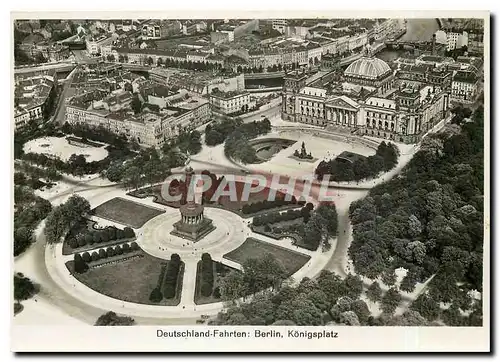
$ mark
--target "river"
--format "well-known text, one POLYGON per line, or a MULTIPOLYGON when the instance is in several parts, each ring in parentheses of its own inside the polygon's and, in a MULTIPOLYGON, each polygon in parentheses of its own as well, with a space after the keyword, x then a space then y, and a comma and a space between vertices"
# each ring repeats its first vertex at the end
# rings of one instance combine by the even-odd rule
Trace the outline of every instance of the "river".
MULTIPOLYGON (((439 24, 435 18, 416 18, 414 19, 407 19, 407 31, 401 38, 402 41, 429 41, 432 39, 432 35, 439 29, 439 24)), ((403 50, 389 50, 385 49, 377 54, 376 56, 381 59, 387 62, 390 62, 394 60, 408 52, 409 51, 403 50)))

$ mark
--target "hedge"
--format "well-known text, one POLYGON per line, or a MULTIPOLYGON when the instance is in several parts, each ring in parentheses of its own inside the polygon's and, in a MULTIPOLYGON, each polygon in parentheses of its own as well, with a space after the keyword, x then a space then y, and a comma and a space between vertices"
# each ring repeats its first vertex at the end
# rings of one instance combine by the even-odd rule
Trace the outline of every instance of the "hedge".
POLYGON ((129 227, 126 227, 122 230, 112 226, 99 230, 87 230, 86 234, 81 234, 74 238, 69 239, 68 242, 69 246, 73 249, 87 245, 92 245, 95 243, 101 243, 116 240, 126 239, 130 239, 135 237, 135 233, 133 229, 129 227))
POLYGON ((242 210, 242 214, 250 214, 255 213, 260 211, 274 208, 292 204, 297 204, 297 199, 293 195, 291 201, 286 201, 284 197, 282 198, 276 198, 276 200, 271 201, 267 200, 259 201, 254 203, 248 204, 243 205, 242 210))
POLYGON ((201 286, 200 291, 203 296, 208 297, 212 294, 214 281, 213 267, 213 263, 210 254, 206 253, 202 253, 201 270, 201 286))
POLYGON ((167 266, 163 283, 163 294, 164 298, 169 299, 174 298, 176 294, 177 284, 180 268, 181 260, 178 254, 172 254, 167 266))

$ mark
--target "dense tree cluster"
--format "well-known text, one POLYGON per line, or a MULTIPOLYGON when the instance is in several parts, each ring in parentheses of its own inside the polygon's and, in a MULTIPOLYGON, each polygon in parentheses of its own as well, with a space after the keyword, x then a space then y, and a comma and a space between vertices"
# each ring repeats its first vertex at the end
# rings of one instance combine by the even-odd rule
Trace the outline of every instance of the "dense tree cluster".
POLYGON ((15 166, 23 172, 15 172, 14 177, 14 185, 27 185, 33 188, 33 189, 37 189, 39 185, 45 186, 45 182, 40 182, 39 179, 43 179, 48 182, 58 181, 62 179, 62 175, 55 167, 43 168, 32 165, 26 162, 20 162, 15 166))
POLYGON ((220 290, 222 298, 226 300, 233 300, 255 294, 267 288, 279 289, 288 275, 287 271, 284 265, 271 254, 267 253, 262 258, 248 258, 243 263, 243 273, 239 271, 232 271, 220 280, 220 290))
POLYGON ((303 241, 303 245, 302 246, 310 250, 315 250, 322 244, 324 249, 329 249, 330 245, 328 241, 330 237, 336 236, 338 226, 337 213, 335 204, 331 203, 321 203, 312 213, 312 215, 304 225, 302 237, 303 241))
MULTIPOLYGON (((434 275, 428 286, 428 294, 422 295, 414 304, 415 311, 432 320, 437 318, 436 305, 440 302, 464 305, 469 298, 466 293, 470 290, 482 291, 483 239, 483 161, 484 157, 483 110, 482 106, 472 113, 473 122, 462 123, 462 133, 450 136, 442 135, 444 147, 441 154, 426 149, 418 151, 400 176, 372 189, 367 198, 352 203, 349 213, 353 228, 354 238, 349 250, 356 272, 370 278, 382 277, 383 282, 392 286, 395 282, 394 270, 401 267, 406 269, 407 273, 400 286, 400 290, 412 292, 417 282, 422 282, 434 275)), ((476 322, 480 308, 474 316, 476 322)))
POLYGON ((260 135, 268 133, 271 129, 271 122, 266 118, 260 121, 254 121, 250 123, 243 123, 242 119, 237 118, 236 120, 223 120, 214 124, 207 125, 205 132, 205 143, 209 146, 214 146, 225 142, 225 154, 244 163, 251 163, 256 161, 255 149, 250 145, 248 141, 260 135))
POLYGON ((35 195, 29 187, 16 185, 14 188, 14 202, 15 206, 14 213, 14 256, 18 256, 28 248, 34 240, 33 231, 39 222, 45 218, 51 211, 52 207, 50 202, 42 198, 35 195))
POLYGON ((90 205, 88 201, 79 195, 72 195, 66 202, 52 209, 47 218, 44 232, 48 243, 56 243, 61 241, 61 237, 65 236, 68 231, 75 225, 81 222, 86 214, 90 213, 90 205))
POLYGON ((250 140, 260 135, 267 134, 271 129, 271 122, 266 118, 261 121, 254 121, 250 123, 245 123, 229 134, 224 145, 224 150, 226 155, 245 164, 251 163, 255 163, 257 159, 255 148, 251 146, 249 140, 250 140))
POLYGON ((399 153, 397 146, 389 142, 382 141, 378 147, 375 155, 367 157, 359 157, 352 162, 337 158, 327 161, 321 161, 315 170, 315 174, 318 179, 322 180, 325 175, 330 175, 330 180, 339 182, 344 181, 358 181, 369 178, 373 178, 377 176, 382 172, 386 172, 394 168, 397 163, 399 153))
MULTIPOLYGON (((371 314, 365 302, 359 299, 363 289, 363 283, 358 276, 349 275, 343 280, 336 274, 323 270, 317 279, 304 278, 297 286, 284 285, 272 291, 256 294, 250 301, 233 305, 218 315, 215 324, 230 325, 302 325, 306 326, 313 325, 337 324, 350 325, 374 325, 376 320, 371 314)), ((231 292, 238 287, 236 274, 230 273, 231 278, 236 281, 222 289, 227 298, 231 295, 235 299, 241 297, 242 293, 227 293, 228 288, 231 292)))
POLYGON ((167 299, 171 299, 176 296, 178 279, 179 279, 179 275, 182 263, 180 258, 178 254, 172 254, 170 259, 168 263, 163 282, 162 291, 163 297, 167 299))
POLYGON ((242 126, 243 122, 240 118, 235 120, 224 120, 217 122, 212 123, 207 125, 205 129, 205 143, 209 146, 215 146, 223 143, 230 134, 239 127, 242 126))
POLYGON ((133 318, 125 316, 118 316, 115 312, 109 311, 98 318, 94 325, 97 326, 130 326, 135 324, 135 322, 133 318))
POLYGON ((213 262, 209 253, 203 253, 201 260, 201 281, 200 292, 202 296, 207 297, 212 295, 214 283, 213 262))
POLYGON ((30 279, 26 277, 20 273, 14 274, 14 299, 19 302, 19 301, 26 300, 32 297, 37 291, 35 286, 30 279))

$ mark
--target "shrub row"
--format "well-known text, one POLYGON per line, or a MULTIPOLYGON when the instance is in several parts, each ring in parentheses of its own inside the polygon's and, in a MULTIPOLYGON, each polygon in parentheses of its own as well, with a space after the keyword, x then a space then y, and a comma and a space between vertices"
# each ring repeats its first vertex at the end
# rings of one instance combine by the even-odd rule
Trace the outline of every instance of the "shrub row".
POLYGON ((258 216, 254 217, 253 222, 253 226, 259 226, 276 223, 283 221, 287 221, 294 220, 299 218, 303 218, 305 223, 308 221, 310 216, 311 210, 309 207, 304 206, 299 210, 288 210, 285 212, 272 212, 268 213, 258 216))
POLYGON ((167 265, 163 264, 161 268, 157 283, 157 285, 152 291, 150 295, 149 300, 154 303, 159 303, 163 299, 163 295, 161 291, 161 288, 166 271, 167 265))
POLYGON ((301 206, 305 205, 305 201, 301 200, 302 201, 298 201, 293 195, 290 201, 286 201, 284 196, 279 198, 277 194, 276 200, 271 201, 267 200, 259 201, 254 203, 248 204, 243 205, 242 210, 242 214, 250 214, 255 213, 260 211, 292 204, 297 204, 301 206))
POLYGON ((169 262, 168 262, 163 283, 163 297, 167 299, 171 299, 175 297, 177 288, 177 283, 181 264, 181 260, 178 254, 172 254, 169 262))
POLYGON ((213 263, 210 254, 203 252, 201 262, 201 286, 200 291, 202 296, 208 297, 212 294, 214 281, 213 267, 213 263))
POLYGON ((69 246, 74 249, 88 245, 92 245, 96 243, 103 243, 114 240, 129 239, 135 237, 135 233, 133 229, 129 227, 126 227, 122 230, 115 227, 108 227, 101 230, 88 230, 84 233, 80 233, 75 237, 69 237, 68 242, 69 246))
POLYGON ((114 247, 102 248, 97 251, 92 252, 92 254, 85 252, 81 254, 74 254, 74 268, 76 273, 82 273, 88 270, 88 263, 93 262, 111 257, 118 255, 126 254, 133 251, 139 250, 139 246, 136 242, 132 242, 130 245, 126 244, 118 245, 114 247))

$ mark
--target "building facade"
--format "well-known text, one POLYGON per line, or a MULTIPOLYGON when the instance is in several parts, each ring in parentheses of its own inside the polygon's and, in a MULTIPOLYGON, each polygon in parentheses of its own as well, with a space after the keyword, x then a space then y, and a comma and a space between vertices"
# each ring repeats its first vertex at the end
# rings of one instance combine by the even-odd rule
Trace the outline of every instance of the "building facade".
POLYGON ((458 71, 453 77, 451 88, 451 99, 456 102, 463 103, 473 103, 476 99, 478 94, 478 90, 479 80, 476 74, 472 72, 462 71, 458 71))
POLYGON ((326 88, 306 86, 307 76, 298 70, 285 75, 282 99, 282 119, 290 121, 308 124, 349 133, 374 136, 399 142, 412 143, 418 142, 427 131, 448 115, 450 98, 448 82, 449 75, 438 74, 430 77, 434 84, 422 82, 402 82, 396 79, 390 67, 378 58, 364 57, 352 63, 344 72, 344 91, 330 91, 326 88), (358 86, 371 89, 364 92, 352 93, 351 88, 358 86), (365 92, 368 96, 362 96, 365 92))
POLYGON ((210 105, 213 112, 225 114, 225 115, 232 114, 238 112, 245 112, 253 106, 251 102, 250 95, 248 92, 214 92, 210 94, 210 105))

